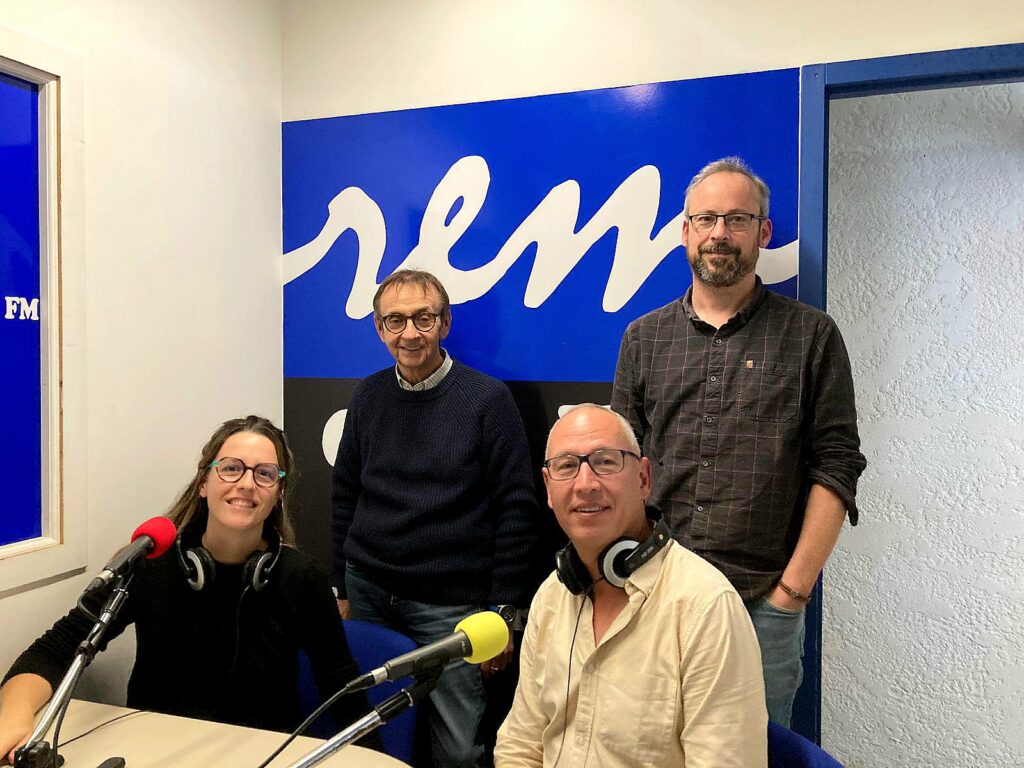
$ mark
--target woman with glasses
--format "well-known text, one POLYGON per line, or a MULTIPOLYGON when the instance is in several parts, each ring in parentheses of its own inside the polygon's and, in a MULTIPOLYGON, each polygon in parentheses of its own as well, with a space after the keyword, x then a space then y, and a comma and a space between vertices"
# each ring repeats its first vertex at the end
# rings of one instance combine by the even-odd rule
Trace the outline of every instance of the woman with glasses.
MULTIPOLYGON (((262 417, 250 416, 225 422, 204 446, 195 474, 167 514, 179 533, 174 548, 161 557, 140 562, 127 586, 128 598, 100 647, 134 623, 137 641, 136 659, 127 690, 128 707, 273 730, 292 731, 301 721, 297 682, 300 649, 306 653, 323 699, 329 696, 358 674, 326 574, 308 557, 296 549, 286 506, 293 484, 294 458, 282 431, 262 417)), ((88 612, 99 613, 110 588, 86 599, 30 646, 14 663, 0 690, 0 762, 27 739, 37 711, 49 700, 93 624, 88 612)), ((345 726, 369 710, 364 696, 343 698, 333 711, 339 726, 345 726)))

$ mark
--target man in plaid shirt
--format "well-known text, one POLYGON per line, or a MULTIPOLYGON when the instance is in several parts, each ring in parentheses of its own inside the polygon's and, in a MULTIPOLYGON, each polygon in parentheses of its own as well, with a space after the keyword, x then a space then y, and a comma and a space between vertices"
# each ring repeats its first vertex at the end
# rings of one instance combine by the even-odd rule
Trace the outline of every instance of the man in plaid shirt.
POLYGON ((652 503, 662 509, 675 538, 722 570, 745 601, 761 645, 769 718, 788 726, 795 694, 801 680, 805 606, 836 541, 846 515, 857 524, 856 485, 866 463, 860 451, 849 357, 834 321, 822 311, 767 291, 755 273, 759 249, 770 242, 769 189, 740 159, 733 157, 709 163, 688 184, 684 206, 683 238, 694 281, 685 296, 632 322, 621 341, 611 407, 629 420, 654 468, 652 503))

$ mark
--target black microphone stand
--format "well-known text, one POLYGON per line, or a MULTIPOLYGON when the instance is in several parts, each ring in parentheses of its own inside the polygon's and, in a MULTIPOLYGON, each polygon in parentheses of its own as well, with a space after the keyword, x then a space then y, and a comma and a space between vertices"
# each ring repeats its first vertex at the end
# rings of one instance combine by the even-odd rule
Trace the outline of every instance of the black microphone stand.
POLYGON ((370 712, 294 763, 288 768, 311 768, 349 744, 374 730, 425 698, 435 687, 441 671, 439 666, 424 673, 423 677, 417 676, 414 684, 399 691, 374 708, 370 712))
POLYGON ((58 716, 62 722, 74 689, 82 674, 98 653, 100 643, 110 624, 119 612, 128 596, 127 587, 129 581, 119 576, 115 582, 115 586, 103 607, 98 618, 86 638, 78 647, 71 665, 52 697, 50 702, 25 745, 15 751, 14 768, 58 768, 64 761, 58 756, 56 741, 52 748, 43 738, 58 716))

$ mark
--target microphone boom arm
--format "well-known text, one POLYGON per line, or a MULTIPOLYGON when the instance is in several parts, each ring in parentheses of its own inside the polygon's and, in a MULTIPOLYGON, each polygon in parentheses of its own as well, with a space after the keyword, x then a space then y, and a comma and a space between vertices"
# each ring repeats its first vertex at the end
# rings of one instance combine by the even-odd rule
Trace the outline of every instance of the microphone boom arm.
POLYGON ((128 596, 127 583, 124 579, 119 579, 113 591, 104 605, 99 617, 86 638, 78 647, 74 659, 25 745, 15 752, 14 768, 49 768, 56 763, 56 743, 52 748, 42 739, 56 719, 67 709, 72 693, 82 674, 95 657, 100 643, 110 624, 116 617, 128 596))
POLYGON ((311 768, 349 744, 374 730, 425 698, 435 688, 441 669, 438 667, 429 671, 421 680, 418 676, 414 685, 402 689, 377 706, 373 710, 344 729, 293 764, 288 768, 311 768))

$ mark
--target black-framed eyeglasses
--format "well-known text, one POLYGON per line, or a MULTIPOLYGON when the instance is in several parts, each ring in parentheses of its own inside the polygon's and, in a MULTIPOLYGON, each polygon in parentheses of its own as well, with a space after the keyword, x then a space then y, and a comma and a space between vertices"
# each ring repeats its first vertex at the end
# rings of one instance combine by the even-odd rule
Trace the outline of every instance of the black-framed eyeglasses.
POLYGON ((570 480, 577 476, 582 463, 587 463, 595 474, 604 476, 615 474, 623 470, 626 456, 631 456, 639 460, 641 456, 631 451, 620 449, 600 449, 587 454, 580 455, 572 454, 562 454, 545 460, 543 465, 548 471, 550 478, 556 480, 570 480))
POLYGON ((731 232, 740 233, 749 231, 753 221, 764 221, 766 217, 747 212, 735 212, 720 214, 706 212, 686 216, 692 226, 698 233, 705 233, 711 231, 716 225, 719 218, 723 219, 726 227, 731 232))
POLYGON ((278 465, 271 463, 261 463, 254 466, 246 465, 242 460, 232 457, 223 457, 214 461, 210 465, 216 472, 219 478, 225 482, 234 483, 239 481, 247 471, 251 470, 253 474, 253 479, 256 484, 262 487, 273 487, 286 476, 286 472, 280 469, 278 465))
POLYGON ((410 316, 401 314, 390 314, 381 318, 381 324, 385 329, 394 334, 399 334, 405 331, 408 323, 411 320, 415 328, 421 332, 428 332, 434 328, 441 314, 423 311, 410 316))

